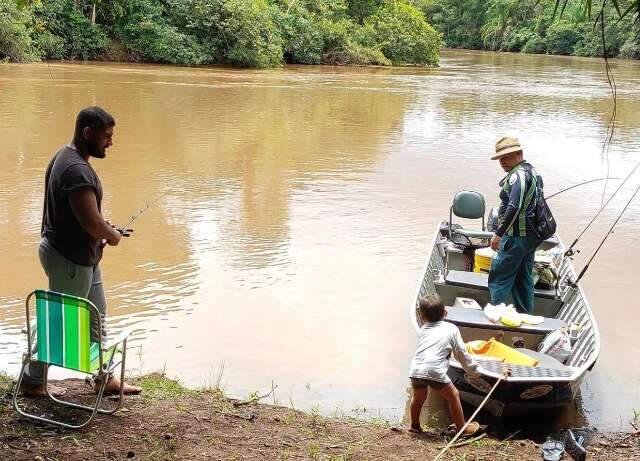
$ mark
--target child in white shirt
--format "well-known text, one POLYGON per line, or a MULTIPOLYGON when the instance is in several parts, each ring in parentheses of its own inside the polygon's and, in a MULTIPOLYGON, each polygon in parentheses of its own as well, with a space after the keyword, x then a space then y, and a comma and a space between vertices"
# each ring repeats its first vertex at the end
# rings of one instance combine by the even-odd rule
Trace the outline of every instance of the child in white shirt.
MULTIPOLYGON (((451 415, 458 430, 464 426, 465 420, 458 391, 447 375, 449 364, 449 359, 452 353, 469 374, 477 375, 478 363, 473 360, 467 352, 459 330, 455 325, 443 320, 447 313, 443 303, 439 296, 432 295, 420 300, 419 310, 421 318, 424 323, 419 333, 417 349, 411 363, 410 377, 413 394, 410 406, 411 432, 423 432, 419 420, 422 407, 427 398, 429 387, 440 395, 448 402, 451 415)), ((467 426, 462 436, 473 436, 479 429, 478 423, 473 422, 467 426)))

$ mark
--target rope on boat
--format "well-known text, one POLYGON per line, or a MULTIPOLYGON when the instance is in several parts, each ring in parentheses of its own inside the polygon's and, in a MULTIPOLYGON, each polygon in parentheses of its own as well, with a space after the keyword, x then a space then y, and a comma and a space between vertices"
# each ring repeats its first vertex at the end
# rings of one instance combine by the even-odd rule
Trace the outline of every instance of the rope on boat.
POLYGON ((487 394, 484 399, 472 415, 458 432, 453 438, 439 453, 434 459, 434 461, 440 460, 444 454, 448 451, 468 426, 474 419, 487 402, 500 383, 507 377, 511 374, 511 369, 505 368, 502 373, 497 380, 492 388, 487 394))
POLYGON ((615 227, 624 214, 625 212, 640 190, 640 184, 631 197, 627 202, 625 206, 604 237, 601 242, 592 255, 580 273, 575 282, 570 284, 575 287, 581 279, 589 267, 589 266, 607 239, 613 232, 615 227))

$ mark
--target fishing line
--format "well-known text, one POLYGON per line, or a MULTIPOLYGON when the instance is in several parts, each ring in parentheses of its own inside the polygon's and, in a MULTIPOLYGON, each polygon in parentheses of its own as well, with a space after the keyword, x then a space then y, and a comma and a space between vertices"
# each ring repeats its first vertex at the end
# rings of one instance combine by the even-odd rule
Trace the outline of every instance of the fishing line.
POLYGON ((50 64, 47 60, 46 62, 51 79, 55 81, 55 79, 52 72, 50 64))
POLYGON ((548 200, 562 193, 575 188, 592 183, 600 181, 612 179, 615 180, 620 179, 616 177, 604 177, 602 178, 598 178, 582 182, 571 186, 554 193, 549 196, 545 196, 545 200, 548 200))
POLYGON ((625 178, 614 192, 585 227, 576 238, 569 248, 565 253, 565 256, 571 256, 575 253, 573 249, 580 239, 610 202, 624 185, 640 166, 640 160, 625 178))
MULTIPOLYGON (((612 113, 607 126, 607 131, 602 150, 603 155, 606 159, 607 165, 607 172, 606 176, 608 179, 610 170, 609 148, 614 134, 617 111, 617 86, 609 63, 607 50, 605 29, 606 25, 605 16, 605 7, 608 0, 604 0, 598 16, 593 27, 597 27, 598 21, 600 21, 601 36, 603 48, 603 56, 605 63, 605 68, 607 79, 613 98, 613 106, 612 113)), ((605 203, 604 201, 608 180, 606 180, 603 190, 600 209, 574 241, 565 253, 565 256, 571 256, 575 253, 573 249, 583 235, 611 200, 617 193, 640 165, 640 161, 609 198, 605 203)))
POLYGON ((579 282, 589 267, 589 266, 610 235, 612 234, 615 227, 624 214, 627 209, 634 199, 640 190, 640 184, 638 186, 633 194, 626 204, 625 206, 604 237, 601 242, 592 255, 586 264, 583 268, 578 277, 571 285, 575 287, 579 282))
MULTIPOLYGON (((602 155, 606 160, 607 169, 606 178, 610 173, 610 167, 609 148, 613 138, 617 113, 617 86, 608 59, 608 53, 605 30, 606 30, 605 9, 608 0, 603 0, 602 7, 593 27, 597 27, 598 21, 600 21, 600 25, 603 50, 603 56, 605 63, 605 70, 607 79, 613 98, 613 106, 612 113, 607 126, 607 130, 604 142, 602 148, 602 155)), ((606 193, 608 183, 608 179, 604 184, 601 202, 601 206, 603 205, 606 193)))

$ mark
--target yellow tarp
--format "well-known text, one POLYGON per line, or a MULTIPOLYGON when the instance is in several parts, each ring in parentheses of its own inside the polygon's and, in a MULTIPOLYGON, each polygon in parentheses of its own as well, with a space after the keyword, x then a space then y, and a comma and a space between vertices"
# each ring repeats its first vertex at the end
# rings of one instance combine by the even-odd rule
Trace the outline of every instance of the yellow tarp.
POLYGON ((520 365, 536 367, 539 363, 539 360, 533 358, 515 349, 505 345, 495 340, 495 338, 492 338, 487 341, 474 341, 467 344, 467 351, 472 354, 495 358, 506 363, 520 365))

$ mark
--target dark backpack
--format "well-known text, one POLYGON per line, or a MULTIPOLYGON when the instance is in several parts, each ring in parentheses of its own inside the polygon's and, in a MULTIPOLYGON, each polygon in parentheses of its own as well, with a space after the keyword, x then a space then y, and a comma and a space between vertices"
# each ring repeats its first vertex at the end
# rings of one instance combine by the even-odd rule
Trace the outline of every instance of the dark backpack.
POLYGON ((535 216, 533 226, 534 231, 541 241, 545 240, 553 236, 556 231, 556 222, 550 209, 544 197, 542 186, 538 187, 538 174, 532 169, 534 186, 536 187, 536 205, 535 216))

